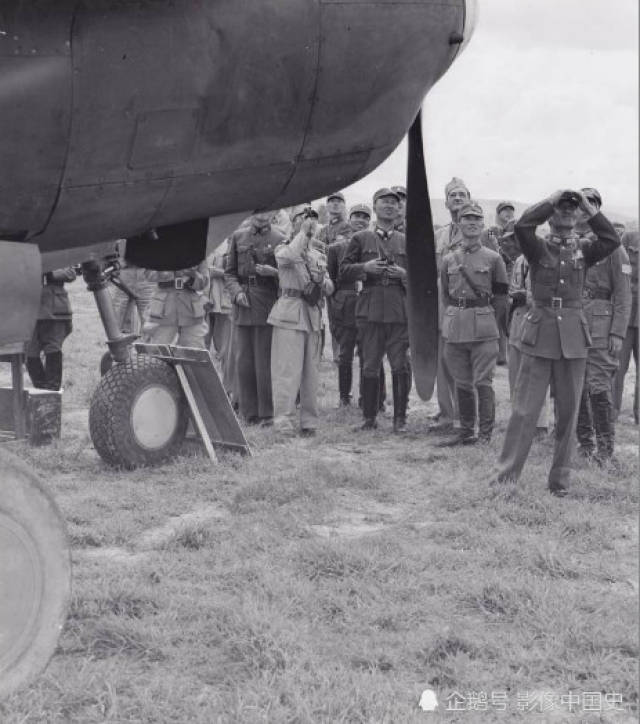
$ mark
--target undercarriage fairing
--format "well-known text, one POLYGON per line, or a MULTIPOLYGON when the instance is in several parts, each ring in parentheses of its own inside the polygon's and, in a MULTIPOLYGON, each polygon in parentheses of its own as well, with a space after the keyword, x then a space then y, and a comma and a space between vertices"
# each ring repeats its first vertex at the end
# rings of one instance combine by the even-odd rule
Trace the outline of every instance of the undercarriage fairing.
POLYGON ((394 0, 371 2, 338 0, 41 0, 4 0, 0 12, 0 155, 4 170, 0 183, 0 237, 33 240, 46 252, 132 235, 152 227, 257 208, 276 208, 317 197, 360 179, 387 157, 404 135, 428 90, 449 66, 459 48, 465 24, 465 0, 394 0))

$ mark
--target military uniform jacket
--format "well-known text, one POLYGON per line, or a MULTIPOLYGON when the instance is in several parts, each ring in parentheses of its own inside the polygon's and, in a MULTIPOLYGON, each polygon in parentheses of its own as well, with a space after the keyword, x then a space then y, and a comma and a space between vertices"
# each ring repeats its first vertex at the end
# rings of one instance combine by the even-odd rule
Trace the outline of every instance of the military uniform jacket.
POLYGON ((620 244, 616 231, 600 212, 588 221, 596 237, 594 241, 579 238, 577 234, 565 240, 554 237, 543 239, 535 235, 536 227, 548 220, 555 210, 550 202, 544 201, 527 209, 516 224, 515 231, 523 253, 530 266, 533 306, 524 319, 519 346, 523 353, 550 359, 571 358, 586 358, 591 341, 588 325, 582 307, 582 297, 585 275, 588 268, 614 251, 620 244))
POLYGON ((440 273, 443 298, 446 307, 442 323, 442 335, 448 342, 455 343, 483 342, 498 338, 499 334, 494 310, 489 302, 496 284, 502 285, 505 294, 508 283, 504 262, 498 253, 484 246, 479 241, 469 248, 459 249, 446 255, 443 259, 440 273), (472 307, 467 308, 463 306, 464 300, 479 301, 487 301, 486 306, 472 307), (480 293, 475 293, 469 283, 464 277, 462 270, 468 275, 480 293))
POLYGON ((240 292, 246 293, 250 306, 247 308, 234 304, 233 315, 234 323, 241 326, 259 326, 266 325, 268 316, 277 298, 278 282, 276 278, 256 275, 255 268, 256 264, 264 264, 276 267, 275 249, 287 239, 282 233, 268 226, 259 230, 252 226, 250 228, 238 230, 232 234, 225 272, 225 287, 233 303, 240 292))
POLYGON ((631 270, 630 282, 632 301, 629 323, 629 327, 638 327, 638 286, 639 264, 639 257, 640 235, 636 230, 632 232, 625 232, 622 238, 622 243, 628 254, 631 270))
POLYGON ((146 275, 149 280, 158 284, 153 294, 148 310, 149 321, 165 325, 190 326, 203 320, 205 313, 205 304, 209 287, 209 276, 207 260, 203 260, 199 265, 178 271, 156 271, 148 270, 146 275), (169 286, 173 281, 174 287, 169 286), (182 288, 176 288, 176 284, 182 288))
POLYGON ((524 294, 525 299, 523 304, 519 304, 512 312, 509 330, 509 344, 516 346, 519 344, 521 332, 525 317, 529 310, 532 302, 530 277, 529 274, 529 266, 524 255, 520 255, 515 261, 511 272, 509 290, 509 296, 513 299, 524 294))
POLYGON ((337 217, 332 217, 326 225, 320 230, 317 237, 325 246, 327 250, 329 246, 336 241, 339 236, 347 236, 350 238, 352 231, 350 224, 347 220, 337 217))
MULTIPOLYGON (((299 232, 290 243, 280 245, 275 252, 278 269, 280 290, 296 290, 301 292, 310 281, 322 283, 326 273, 326 256, 316 249, 310 248, 304 250, 307 241, 304 233, 299 232)), ((321 328, 321 305, 310 306, 301 296, 288 296, 283 292, 269 314, 268 323, 276 327, 309 332, 319 332, 321 328)))
POLYGON ((336 241, 329 246, 327 258, 327 270, 335 288, 331 301, 331 311, 335 320, 344 326, 351 327, 356 327, 356 306, 358 294, 357 288, 358 282, 347 282, 339 283, 339 269, 348 248, 353 231, 350 226, 349 233, 338 236, 336 241))
POLYGON ((403 269, 407 269, 405 238, 403 234, 393 230, 388 232, 377 227, 375 231, 365 230, 357 232, 353 235, 341 264, 338 280, 339 284, 363 279, 363 288, 358 297, 356 308, 356 320, 362 322, 393 323, 407 323, 405 280, 389 279, 385 274, 379 277, 366 275, 363 265, 368 261, 385 256, 403 269))
POLYGON ((585 315, 588 321, 593 347, 601 349, 609 347, 609 335, 625 338, 631 310, 631 296, 630 281, 631 269, 628 256, 623 246, 619 246, 611 255, 597 262, 587 269, 583 291, 585 315))
POLYGON ((67 282, 71 282, 75 280, 76 274, 73 268, 69 267, 52 271, 43 276, 43 285, 41 293, 40 307, 38 315, 38 320, 70 320, 72 317, 72 310, 67 291, 63 285, 67 282))

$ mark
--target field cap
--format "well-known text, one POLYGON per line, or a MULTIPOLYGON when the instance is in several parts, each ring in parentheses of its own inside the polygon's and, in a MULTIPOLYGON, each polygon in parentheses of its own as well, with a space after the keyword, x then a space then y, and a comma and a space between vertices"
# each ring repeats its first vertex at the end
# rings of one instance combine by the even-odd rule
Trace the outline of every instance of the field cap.
POLYGON ((370 217, 372 216, 372 211, 368 205, 364 204, 356 204, 350 208, 349 213, 349 217, 353 214, 358 212, 366 214, 370 217))
POLYGON ((343 202, 345 202, 345 198, 343 194, 340 192, 336 192, 331 194, 327 197, 327 202, 328 202, 333 199, 338 199, 342 201, 343 202))
POLYGON ((475 202, 466 202, 460 209, 458 213, 458 217, 467 216, 475 216, 483 218, 484 214, 482 209, 480 205, 475 202))
POLYGON ((499 202, 496 208, 496 213, 498 213, 499 214, 502 210, 506 208, 510 208, 515 211, 515 206, 512 202, 504 200, 499 202))
POLYGON ((582 193, 591 201, 595 201, 598 206, 602 206, 602 199, 601 195, 596 188, 586 187, 581 189, 582 193))
POLYGON ((391 190, 396 192, 398 195, 402 196, 407 197, 407 192, 405 187, 403 186, 393 186, 392 185, 391 190))
POLYGON ((390 188, 385 187, 377 190, 373 197, 373 201, 375 205, 377 200, 383 197, 387 196, 391 196, 395 198, 400 202, 400 197, 398 193, 390 188))
POLYGON ((463 180, 454 176, 449 183, 445 187, 445 199, 451 191, 456 188, 461 188, 465 190, 470 197, 469 190, 463 180))

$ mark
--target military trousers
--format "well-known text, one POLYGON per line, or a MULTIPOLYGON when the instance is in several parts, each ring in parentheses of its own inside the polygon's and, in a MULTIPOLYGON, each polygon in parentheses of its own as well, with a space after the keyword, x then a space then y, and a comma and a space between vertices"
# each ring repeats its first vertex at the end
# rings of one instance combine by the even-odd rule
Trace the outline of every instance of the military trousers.
POLYGON ((455 381, 455 385, 463 389, 472 390, 479 386, 492 386, 494 372, 498 356, 498 339, 465 343, 449 342, 445 344, 444 354, 446 363, 455 381))
POLYGON ((144 270, 139 268, 123 268, 120 273, 120 279, 137 298, 132 300, 129 295, 114 285, 110 287, 111 296, 115 314, 123 333, 137 333, 142 327, 146 311, 149 306, 154 293, 157 288, 157 284, 144 278, 144 270))
POLYGON ((164 324, 160 324, 156 322, 146 322, 144 328, 144 338, 147 343, 156 344, 175 344, 179 346, 195 348, 205 348, 205 338, 208 328, 205 319, 200 319, 189 325, 164 324))
POLYGON ((558 485, 566 486, 570 475, 571 461, 575 446, 575 430, 587 359, 549 359, 522 353, 512 403, 512 413, 506 428, 502 450, 497 463, 497 480, 502 481, 518 479, 529 453, 536 430, 536 424, 550 384, 554 382, 556 410, 555 446, 552 465, 548 478, 550 488, 558 485))
POLYGON ((386 352, 393 373, 403 373, 409 371, 408 360, 409 341, 407 323, 361 322, 358 326, 362 357, 363 374, 365 378, 379 378, 381 365, 386 352))
POLYGON ((339 328, 339 322, 336 320, 333 308, 333 303, 331 298, 327 298, 327 314, 332 346, 332 357, 334 364, 339 362, 340 331, 339 328))
MULTIPOLYGON (((510 393, 510 400, 513 401, 517 376, 520 364, 522 358, 522 354, 516 345, 509 345, 508 358, 508 377, 510 393)), ((545 395, 545 399, 538 418, 536 428, 549 428, 549 410, 550 408, 549 395, 545 395)))
POLYGON ((271 360, 272 328, 270 324, 262 325, 234 325, 233 336, 233 341, 236 375, 235 381, 240 413, 245 419, 268 418, 273 417, 273 406, 271 372, 271 360))
POLYGON ((318 422, 318 410, 317 397, 319 377, 320 348, 321 342, 319 330, 311 332, 274 327, 272 339, 271 364, 271 374, 273 394, 274 426, 293 430, 296 426, 296 399, 299 391, 300 395, 300 427, 304 429, 316 429, 318 422))
POLYGON ((585 375, 585 385, 590 395, 606 392, 611 398, 612 386, 614 377, 619 366, 619 361, 609 353, 609 349, 592 347, 588 351, 587 361, 585 375))
POLYGON ((629 326, 625 337, 623 343, 619 358, 619 367, 615 375, 613 388, 614 406, 617 414, 621 411, 625 377, 629 368, 631 356, 634 358, 636 371, 634 399, 634 416, 637 421, 638 417, 638 383, 639 361, 639 332, 638 327, 629 326))
POLYGON ((444 353, 446 344, 446 340, 441 335, 439 336, 436 380, 436 390, 441 422, 452 422, 458 418, 457 407, 457 401, 455 389, 455 381, 446 362, 444 353))
POLYGON ((351 365, 353 362, 358 341, 358 331, 356 327, 350 327, 339 325, 338 333, 339 351, 338 361, 340 366, 345 365, 351 365))
POLYGON ((72 323, 71 319, 39 319, 36 323, 31 339, 26 348, 26 355, 29 357, 39 357, 41 352, 48 354, 61 352, 63 343, 66 338, 72 331, 72 323))

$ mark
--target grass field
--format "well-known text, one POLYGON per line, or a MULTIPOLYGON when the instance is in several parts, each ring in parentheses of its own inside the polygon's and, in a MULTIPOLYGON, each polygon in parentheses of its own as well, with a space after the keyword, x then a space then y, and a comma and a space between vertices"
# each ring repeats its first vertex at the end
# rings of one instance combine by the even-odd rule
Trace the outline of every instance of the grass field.
POLYGON ((0 722, 404 722, 637 722, 638 685, 638 432, 630 417, 631 374, 617 436, 618 468, 605 470, 579 464, 570 495, 561 501, 545 492, 552 439, 536 442, 519 485, 491 488, 487 483, 509 411, 505 368, 497 370, 498 430, 491 447, 446 451, 434 448, 425 432, 432 405, 412 398, 408 437, 390 435, 391 419, 383 417, 377 433, 355 433, 359 412, 337 411, 336 373, 328 361, 322 362, 322 429, 315 439, 288 439, 271 430, 249 428, 253 459, 228 455, 214 467, 194 445, 173 463, 162 468, 124 472, 107 469, 93 449, 88 435, 87 408, 105 345, 92 298, 78 281, 72 288, 75 331, 66 344, 63 440, 46 448, 9 444, 46 479, 67 520, 74 567, 72 606, 56 654, 40 680, 0 704, 0 722), (433 689, 439 700, 438 712, 426 713, 417 706, 424 689, 433 689))

